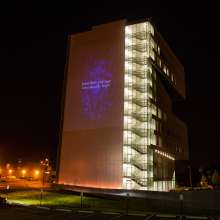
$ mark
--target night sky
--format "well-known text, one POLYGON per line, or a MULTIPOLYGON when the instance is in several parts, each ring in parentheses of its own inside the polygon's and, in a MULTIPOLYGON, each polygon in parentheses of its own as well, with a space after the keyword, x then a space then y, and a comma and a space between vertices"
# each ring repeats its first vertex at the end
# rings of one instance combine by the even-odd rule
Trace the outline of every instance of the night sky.
POLYGON ((184 1, 177 1, 171 4, 166 1, 154 3, 138 1, 137 4, 116 4, 112 1, 103 1, 97 5, 93 0, 91 4, 77 4, 77 1, 71 1, 76 5, 59 5, 54 3, 49 5, 27 4, 20 2, 16 5, 8 5, 1 9, 0 26, 1 30, 0 39, 0 142, 0 164, 7 161, 16 162, 19 157, 26 161, 38 161, 46 156, 56 160, 56 149, 58 141, 58 136, 60 112, 60 105, 66 53, 67 38, 68 34, 83 30, 91 26, 122 18, 133 20, 150 17, 175 53, 185 67, 187 87, 187 102, 178 103, 175 108, 182 113, 180 115, 188 126, 190 155, 190 161, 194 167, 220 163, 219 124, 220 124, 219 85, 220 74, 219 67, 220 50, 219 17, 218 6, 213 3, 209 5, 200 1, 198 5, 184 1))

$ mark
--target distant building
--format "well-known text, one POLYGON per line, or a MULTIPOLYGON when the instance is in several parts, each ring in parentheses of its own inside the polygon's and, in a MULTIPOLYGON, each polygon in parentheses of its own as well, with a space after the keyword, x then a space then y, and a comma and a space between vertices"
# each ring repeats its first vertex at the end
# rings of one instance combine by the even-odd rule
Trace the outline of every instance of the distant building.
POLYGON ((62 184, 100 188, 135 189, 145 190, 166 191, 175 186, 175 160, 183 160, 188 159, 187 129, 184 123, 175 116, 172 109, 173 102, 178 98, 185 99, 185 89, 184 68, 151 22, 147 20, 142 22, 129 24, 124 20, 117 21, 93 27, 90 31, 74 34, 69 37, 69 47, 66 74, 64 103, 58 177, 58 183, 62 184))

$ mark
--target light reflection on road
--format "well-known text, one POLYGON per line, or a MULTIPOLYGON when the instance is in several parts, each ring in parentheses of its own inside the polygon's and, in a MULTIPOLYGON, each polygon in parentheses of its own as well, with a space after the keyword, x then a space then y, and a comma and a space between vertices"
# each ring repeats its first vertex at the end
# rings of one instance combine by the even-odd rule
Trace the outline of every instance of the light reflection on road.
POLYGON ((8 185, 9 187, 9 189, 19 189, 36 188, 47 188, 51 186, 49 185, 51 184, 47 183, 42 184, 42 181, 38 180, 34 180, 18 179, 5 179, 5 182, 0 182, 0 190, 8 189, 7 188, 8 185))

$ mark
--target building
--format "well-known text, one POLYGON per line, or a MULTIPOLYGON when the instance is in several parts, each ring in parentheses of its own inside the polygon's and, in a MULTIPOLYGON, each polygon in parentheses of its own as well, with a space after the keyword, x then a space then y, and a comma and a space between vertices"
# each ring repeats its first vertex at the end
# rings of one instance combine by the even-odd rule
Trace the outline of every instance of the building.
POLYGON ((151 22, 147 20, 138 23, 128 24, 126 20, 118 21, 97 26, 88 31, 74 34, 69 37, 69 46, 66 70, 64 104, 59 161, 58 183, 62 184, 87 187, 118 189, 129 189, 165 191, 175 186, 175 160, 183 160, 188 158, 187 131, 186 125, 173 114, 172 105, 176 100, 185 98, 185 91, 184 68, 151 22))

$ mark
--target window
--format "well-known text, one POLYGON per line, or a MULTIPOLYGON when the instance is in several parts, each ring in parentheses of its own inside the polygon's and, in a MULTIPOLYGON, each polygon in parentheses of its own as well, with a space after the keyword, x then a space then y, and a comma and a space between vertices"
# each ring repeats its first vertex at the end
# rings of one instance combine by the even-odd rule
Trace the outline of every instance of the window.
POLYGON ((158 45, 157 50, 158 54, 160 54, 160 47, 158 45))

